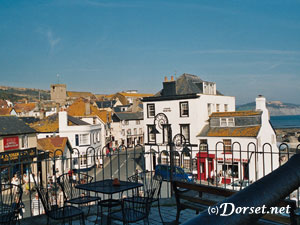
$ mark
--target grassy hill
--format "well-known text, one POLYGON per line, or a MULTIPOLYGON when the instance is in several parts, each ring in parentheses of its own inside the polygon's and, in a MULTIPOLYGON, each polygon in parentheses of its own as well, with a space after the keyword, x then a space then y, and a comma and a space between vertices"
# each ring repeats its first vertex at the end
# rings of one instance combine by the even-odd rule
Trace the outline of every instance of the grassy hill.
POLYGON ((49 100, 50 98, 50 91, 46 90, 37 89, 29 88, 18 88, 12 87, 0 86, 0 99, 10 100, 11 102, 15 102, 25 98, 26 99, 29 101, 38 101, 39 99, 44 100, 49 100))

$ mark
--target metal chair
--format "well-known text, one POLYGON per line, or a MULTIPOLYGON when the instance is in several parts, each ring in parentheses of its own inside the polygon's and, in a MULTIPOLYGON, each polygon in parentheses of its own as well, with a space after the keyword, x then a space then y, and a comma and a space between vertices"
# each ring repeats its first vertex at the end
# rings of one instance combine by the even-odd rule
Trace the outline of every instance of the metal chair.
POLYGON ((151 191, 154 191, 153 196, 151 199, 151 205, 155 202, 157 202, 158 206, 158 209, 161 221, 163 225, 164 223, 161 213, 160 206, 160 196, 162 181, 162 177, 160 176, 154 175, 154 173, 150 171, 146 171, 146 172, 137 173, 132 176, 128 178, 128 181, 135 182, 139 182, 144 184, 142 188, 142 193, 139 193, 139 190, 136 191, 138 192, 134 194, 137 196, 141 196, 147 197, 151 191))
POLYGON ((76 185, 86 183, 91 183, 93 179, 93 177, 86 174, 80 173, 76 173, 77 175, 78 180, 73 180, 73 177, 69 175, 71 174, 65 173, 58 177, 57 181, 63 192, 64 198, 64 202, 73 205, 73 204, 81 206, 88 205, 89 205, 88 215, 89 213, 90 207, 89 203, 94 202, 100 201, 101 199, 100 197, 96 196, 91 196, 89 192, 78 189, 75 188, 76 185))
POLYGON ((18 215, 21 209, 20 210, 20 205, 22 197, 22 189, 20 186, 12 184, 1 184, 0 187, 0 224, 11 225, 17 224, 16 223, 18 219, 18 215))
POLYGON ((35 178, 34 181, 38 195, 42 203, 42 205, 47 216, 47 224, 49 224, 50 219, 57 220, 62 220, 63 225, 67 220, 71 225, 72 223, 72 219, 76 217, 80 217, 80 224, 84 225, 85 224, 84 215, 83 211, 76 207, 68 205, 69 206, 58 207, 58 205, 52 205, 51 202, 51 197, 48 191, 48 189, 44 188, 40 185, 37 184, 35 178))
POLYGON ((108 218, 110 219, 122 221, 124 225, 125 224, 134 223, 138 221, 144 220, 144 224, 146 221, 148 225, 149 223, 148 216, 149 216, 151 205, 152 200, 155 189, 153 189, 147 193, 148 197, 135 196, 124 198, 121 203, 121 210, 119 210, 112 212, 108 214, 108 218))

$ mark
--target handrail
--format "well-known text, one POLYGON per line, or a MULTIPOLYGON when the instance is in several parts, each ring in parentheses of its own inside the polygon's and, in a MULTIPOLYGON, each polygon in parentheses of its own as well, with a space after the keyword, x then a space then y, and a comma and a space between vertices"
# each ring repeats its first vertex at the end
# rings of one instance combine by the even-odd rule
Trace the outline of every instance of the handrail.
MULTIPOLYGON (((252 224, 263 216, 264 214, 259 214, 251 213, 249 209, 244 213, 234 213, 228 216, 217 215, 224 211, 224 207, 221 207, 222 204, 227 203, 236 208, 241 207, 265 207, 268 209, 277 205, 283 199, 300 186, 300 154, 296 154, 290 158, 290 160, 280 167, 254 183, 214 206, 214 210, 211 211, 212 207, 188 221, 183 225, 210 224, 219 225, 228 224, 232 225, 245 224, 252 224)), ((291 224, 296 224, 296 221, 292 218, 291 224)), ((227 210, 225 214, 229 214, 227 210)), ((291 215, 293 218, 293 210, 291 215)), ((227 208, 231 211, 232 208, 227 208)))

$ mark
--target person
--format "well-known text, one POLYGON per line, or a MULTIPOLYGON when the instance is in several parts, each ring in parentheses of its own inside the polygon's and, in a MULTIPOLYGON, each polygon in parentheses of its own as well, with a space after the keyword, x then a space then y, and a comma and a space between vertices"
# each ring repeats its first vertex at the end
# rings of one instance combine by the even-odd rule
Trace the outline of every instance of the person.
POLYGON ((18 179, 17 175, 16 173, 12 179, 11 183, 15 185, 13 188, 13 192, 16 193, 18 187, 17 187, 19 184, 19 177, 18 179))
POLYGON ((25 172, 23 176, 24 190, 25 194, 28 195, 29 193, 29 179, 26 173, 25 172))
POLYGON ((34 200, 33 198, 32 201, 31 205, 33 216, 38 216, 36 215, 44 214, 44 210, 41 200, 39 198, 38 193, 36 193, 35 196, 34 200))
POLYGON ((15 201, 12 205, 12 209, 13 208, 16 210, 18 218, 21 219, 22 219, 25 212, 25 206, 23 202, 21 201, 20 200, 18 196, 15 197, 15 201))
POLYGON ((220 170, 218 174, 219 180, 219 182, 217 183, 221 184, 222 182, 222 177, 221 179, 222 175, 222 171, 220 170))
POLYGON ((210 177, 211 179, 210 178, 211 184, 214 184, 215 175, 214 170, 211 170, 210 175, 210 177))

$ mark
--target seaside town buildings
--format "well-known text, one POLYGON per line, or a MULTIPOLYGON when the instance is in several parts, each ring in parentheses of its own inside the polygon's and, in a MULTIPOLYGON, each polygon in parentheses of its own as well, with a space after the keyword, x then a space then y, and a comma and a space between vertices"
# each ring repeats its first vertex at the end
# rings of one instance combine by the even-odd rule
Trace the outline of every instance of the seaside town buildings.
POLYGON ((149 97, 143 98, 144 108, 144 129, 146 133, 145 137, 146 169, 153 170, 157 164, 163 164, 170 165, 170 141, 175 144, 172 148, 173 160, 175 166, 179 166, 192 173, 198 179, 207 180, 221 171, 221 183, 230 183, 236 179, 240 180, 245 179, 253 181, 268 173, 279 165, 279 158, 264 154, 258 156, 258 152, 278 152, 275 133, 269 122, 269 115, 266 106, 266 101, 264 97, 260 97, 256 99, 256 111, 240 112, 235 112, 235 98, 231 96, 225 96, 218 92, 215 83, 203 81, 198 76, 187 74, 183 74, 176 81, 172 78, 163 82, 163 89, 153 97, 149 97), (256 154, 252 156, 253 152, 256 148, 256 154), (247 146, 254 142, 254 146, 247 146), (273 163, 268 163, 271 159, 273 163), (252 169, 251 173, 247 172, 252 169))

